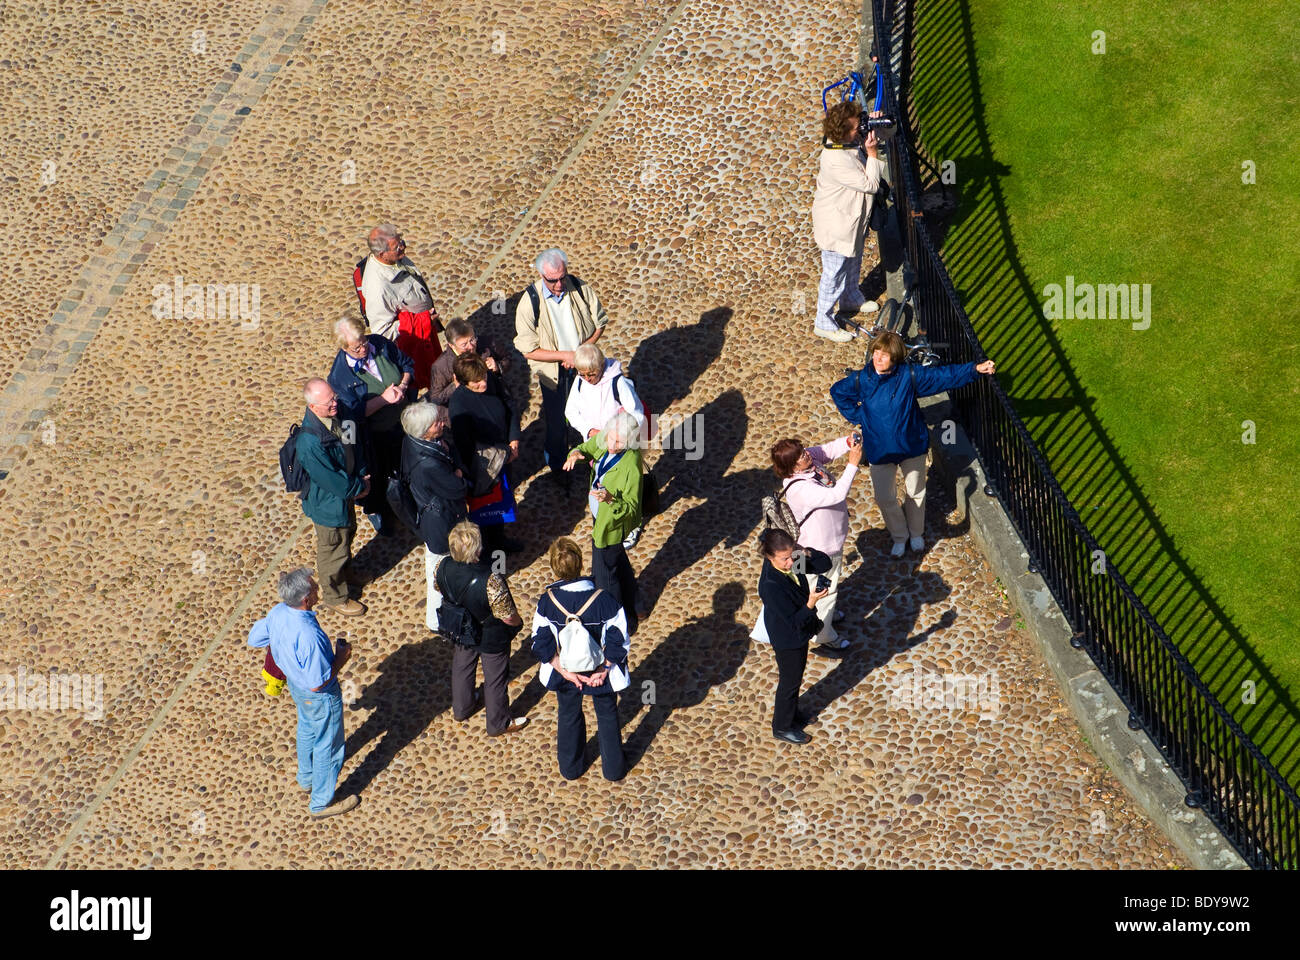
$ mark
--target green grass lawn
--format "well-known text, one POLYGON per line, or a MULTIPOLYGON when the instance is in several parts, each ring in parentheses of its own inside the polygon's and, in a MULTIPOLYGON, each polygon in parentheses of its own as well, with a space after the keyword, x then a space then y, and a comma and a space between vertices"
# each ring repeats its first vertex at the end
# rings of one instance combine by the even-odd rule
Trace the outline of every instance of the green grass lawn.
POLYGON ((1295 5, 1278 0, 1141 4, 1116 0, 934 0, 917 4, 913 92, 922 150, 936 165, 953 160, 960 203, 943 239, 946 261, 988 355, 1072 502, 1118 569, 1223 702, 1293 784, 1300 780, 1300 561, 1300 354, 1300 22, 1295 5), (1138 331, 1125 319, 1048 319, 1043 289, 1069 276, 1078 284, 1151 284, 1150 328, 1138 331), (1254 163, 1256 183, 1243 184, 1243 160, 1254 163), (1255 443, 1243 444, 1244 421, 1254 423, 1255 443), (1097 30, 1105 32, 1105 53, 1093 53, 1097 30), (1242 702, 1250 681, 1257 702, 1242 702))

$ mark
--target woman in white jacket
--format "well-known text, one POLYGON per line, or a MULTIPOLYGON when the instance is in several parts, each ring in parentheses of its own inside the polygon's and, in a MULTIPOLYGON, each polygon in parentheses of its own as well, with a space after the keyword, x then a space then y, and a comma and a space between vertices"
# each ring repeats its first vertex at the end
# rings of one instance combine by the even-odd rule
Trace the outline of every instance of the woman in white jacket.
POLYGON ((836 325, 835 302, 844 313, 857 313, 866 303, 859 290, 862 249, 872 216, 874 202, 885 172, 885 163, 878 158, 875 134, 869 132, 863 141, 859 136, 859 107, 855 102, 847 101, 832 107, 826 112, 823 123, 823 146, 812 211, 814 238, 822 253, 822 268, 814 330, 817 335, 838 342, 850 341, 854 335, 836 325))
POLYGON ((584 344, 574 352, 574 367, 578 374, 566 402, 565 415, 570 425, 579 432, 584 442, 601 431, 609 420, 621 410, 630 414, 637 420, 641 437, 647 437, 644 408, 631 380, 624 375, 619 361, 606 358, 596 344, 584 344))

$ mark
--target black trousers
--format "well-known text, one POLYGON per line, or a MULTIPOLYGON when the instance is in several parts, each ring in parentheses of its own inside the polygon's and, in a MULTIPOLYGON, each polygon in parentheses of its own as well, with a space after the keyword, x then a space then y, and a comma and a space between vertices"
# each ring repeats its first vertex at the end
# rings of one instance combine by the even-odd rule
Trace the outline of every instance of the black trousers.
POLYGON ((598 588, 611 594, 622 606, 630 629, 636 625, 637 584, 634 571, 622 543, 608 547, 597 547, 593 545, 593 582, 598 588))
POLYGON ((481 659, 484 679, 484 702, 488 735, 499 735, 508 728, 512 720, 507 689, 509 674, 509 653, 482 653, 459 644, 453 644, 452 672, 453 716, 456 720, 464 720, 473 712, 475 684, 478 665, 481 659))
POLYGON ((595 710, 598 728, 597 734, 604 778, 611 781, 621 780, 626 773, 626 763, 621 738, 617 706, 617 696, 607 680, 604 687, 587 696, 561 677, 561 684, 557 689, 557 756, 561 775, 568 780, 575 780, 582 775, 582 761, 587 739, 583 700, 590 700, 595 710))
POLYGON ((772 728, 774 733, 794 729, 798 702, 799 692, 806 666, 808 654, 808 645, 806 641, 799 647, 792 649, 774 649, 779 675, 774 701, 772 728))
POLYGON ((542 398, 542 414, 545 428, 544 453, 546 462, 553 472, 561 470, 570 450, 579 441, 575 441, 576 433, 567 423, 564 411, 575 377, 575 371, 559 366, 558 387, 552 390, 539 380, 542 398))

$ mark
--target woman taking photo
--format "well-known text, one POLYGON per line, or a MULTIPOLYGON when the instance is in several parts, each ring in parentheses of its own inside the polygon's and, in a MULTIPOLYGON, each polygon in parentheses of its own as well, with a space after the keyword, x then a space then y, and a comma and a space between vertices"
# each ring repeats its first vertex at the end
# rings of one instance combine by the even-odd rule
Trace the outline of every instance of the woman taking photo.
POLYGON ((772 731, 776 738, 793 744, 805 744, 812 738, 800 729, 810 719, 797 711, 799 691, 807 661, 809 641, 823 626, 816 613, 816 604, 826 594, 825 590, 810 589, 805 574, 813 576, 824 575, 830 570, 830 559, 823 553, 814 549, 803 550, 796 556, 794 539, 780 529, 768 529, 760 536, 760 548, 764 561, 759 581, 759 591, 767 633, 777 661, 779 678, 774 700, 772 731))
POLYGON ((831 386, 831 397, 843 417, 861 428, 865 460, 869 463, 874 495, 892 540, 891 557, 902 557, 908 544, 917 554, 924 550, 924 510, 926 487, 926 456, 929 446, 929 435, 917 399, 958 388, 973 382, 979 374, 992 375, 997 370, 993 361, 926 367, 905 363, 907 349, 901 336, 887 330, 870 343, 870 365, 831 386), (901 509, 895 490, 897 473, 902 470, 906 497, 901 509))
POLYGON ((878 208, 883 213, 884 205, 877 200, 886 168, 877 153, 877 142, 873 132, 863 138, 859 129, 860 111, 856 102, 846 101, 827 109, 823 122, 823 147, 812 210, 814 239, 821 251, 822 268, 814 330, 816 335, 838 342, 847 342, 855 336, 837 325, 835 307, 838 300, 841 312, 856 313, 867 304, 860 291, 860 268, 865 237, 878 208))
POLYGON ((847 497, 862 458, 862 445, 854 443, 852 435, 825 444, 806 448, 799 439, 784 439, 775 444, 770 452, 774 471, 781 480, 785 499, 799 527, 797 545, 821 551, 830 558, 829 589, 816 608, 817 616, 823 623, 816 642, 836 650, 848 647, 848 639, 839 639, 832 623, 843 619, 843 613, 836 611, 837 590, 841 572, 843 550, 849 523, 847 497), (837 482, 826 469, 826 465, 846 452, 848 464, 837 482))

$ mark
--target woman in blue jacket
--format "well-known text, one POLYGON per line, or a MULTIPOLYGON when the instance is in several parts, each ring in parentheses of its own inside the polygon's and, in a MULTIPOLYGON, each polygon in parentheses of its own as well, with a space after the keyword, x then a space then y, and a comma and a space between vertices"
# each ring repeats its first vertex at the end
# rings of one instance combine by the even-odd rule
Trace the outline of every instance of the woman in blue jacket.
POLYGON ((894 544, 890 555, 901 558, 909 541, 912 551, 923 552, 924 510, 926 483, 926 456, 930 438, 916 398, 960 388, 974 381, 979 374, 995 374, 994 361, 927 367, 906 364, 906 347, 899 334, 887 330, 870 343, 870 365, 833 385, 830 397, 844 417, 861 428, 865 460, 869 463, 874 495, 894 544), (906 498, 901 508, 895 491, 897 470, 902 469, 906 498))

